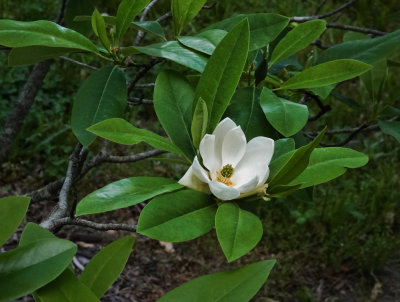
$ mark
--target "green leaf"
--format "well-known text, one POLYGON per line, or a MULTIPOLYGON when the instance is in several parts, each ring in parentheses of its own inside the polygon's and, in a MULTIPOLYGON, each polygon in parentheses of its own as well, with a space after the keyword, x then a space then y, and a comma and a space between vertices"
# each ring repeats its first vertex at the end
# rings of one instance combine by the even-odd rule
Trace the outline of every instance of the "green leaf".
POLYGON ((169 70, 161 72, 157 77, 155 84, 153 98, 155 111, 160 122, 169 137, 185 154, 190 159, 194 158, 196 152, 192 143, 190 127, 194 91, 184 76, 177 72, 169 70))
POLYGON ((0 246, 4 244, 8 239, 15 231, 21 222, 25 215, 29 205, 30 201, 30 197, 16 196, 0 198, 0 246))
POLYGON ((267 193, 271 195, 271 197, 283 197, 293 193, 294 192, 300 189, 302 185, 300 184, 296 184, 298 185, 286 185, 276 186, 270 190, 267 190, 267 193))
POLYGON ((10 251, 0 254, 0 300, 7 301, 24 296, 43 286, 53 280, 65 270, 72 259, 76 251, 76 245, 69 241, 60 239, 44 239, 33 243, 28 244, 10 251))
POLYGON ((79 33, 61 26, 53 22, 43 20, 28 22, 8 20, 0 20, 0 45, 11 47, 41 46, 54 47, 59 47, 87 51, 98 54, 97 47, 88 39, 79 33))
POLYGON ((175 242, 187 241, 198 237, 210 231, 214 226, 214 219, 217 207, 210 195, 201 192, 188 190, 184 190, 156 197, 148 203, 141 213, 138 223, 137 232, 148 237, 162 241, 175 242))
POLYGON ((74 51, 69 48, 47 47, 43 46, 28 46, 26 47, 13 48, 10 52, 8 58, 8 64, 11 66, 28 65, 32 64, 49 59, 58 57, 70 53, 74 51))
POLYGON ((147 200, 161 194, 177 190, 183 187, 182 185, 178 184, 172 179, 157 177, 130 177, 114 182, 89 194, 78 203, 76 210, 76 215, 78 216, 105 212, 131 206, 147 200))
POLYGON ((175 35, 178 36, 181 32, 184 27, 189 24, 189 23, 197 14, 201 9, 204 4, 205 4, 206 0, 172 0, 171 5, 171 9, 173 20, 175 35))
POLYGON ((131 124, 125 120, 120 118, 111 118, 98 123, 88 128, 87 130, 101 137, 116 143, 128 145, 132 145, 144 142, 156 148, 174 153, 182 154, 182 151, 176 146, 165 138, 145 129, 140 129, 135 127, 131 124))
POLYGON ((238 205, 233 203, 225 203, 219 206, 215 218, 215 225, 219 243, 228 261, 231 262, 239 258, 247 253, 257 245, 261 238, 263 233, 262 223, 257 216, 250 212, 240 209, 238 205))
POLYGON ((208 122, 208 112, 207 105, 204 100, 200 98, 197 103, 194 111, 192 123, 191 127, 191 131, 193 139, 193 143, 195 148, 198 149, 201 141, 205 134, 206 134, 208 122))
POLYGON ((241 302, 250 301, 252 297, 256 294, 266 280, 276 261, 274 260, 262 261, 251 264, 238 269, 202 276, 186 283, 176 288, 157 301, 159 302, 217 302, 241 302))
POLYGON ((124 74, 117 66, 107 66, 91 74, 82 85, 78 91, 74 101, 72 112, 71 121, 72 130, 80 142, 85 146, 90 145, 96 137, 93 133, 88 132, 87 128, 101 121, 108 119, 122 116, 127 103, 127 95, 126 82, 124 74))
POLYGON ((275 141, 274 144, 274 152, 271 162, 278 159, 279 158, 283 155, 287 153, 295 150, 295 143, 294 139, 290 138, 283 138, 285 139, 280 139, 275 141))
POLYGON ((87 36, 91 33, 92 29, 90 24, 86 24, 79 22, 75 22, 74 19, 77 16, 89 14, 93 12, 94 8, 93 4, 89 1, 85 0, 86 1, 78 0, 68 0, 65 13, 65 22, 67 27, 80 33, 87 36))
POLYGON ((366 72, 371 69, 371 65, 366 64, 362 62, 354 60, 343 59, 341 60, 332 61, 313 66, 297 74, 288 80, 280 87, 277 89, 304 89, 325 86, 347 80, 358 76, 366 72))
POLYGON ((287 137, 294 135, 298 132, 304 127, 308 120, 308 107, 305 105, 293 102, 279 97, 268 88, 264 87, 261 93, 260 100, 261 107, 267 119, 274 128, 283 135, 287 137))
POLYGON ((71 270, 65 270, 59 277, 50 283, 43 287, 39 289, 36 293, 42 302, 75 302, 80 301, 91 302, 95 302, 99 301, 95 294, 86 286, 81 282, 79 281, 71 270))
POLYGON ((389 122, 389 121, 378 120, 378 122, 379 126, 383 133, 393 136, 399 143, 400 141, 400 122, 398 121, 389 122))
POLYGON ((316 148, 311 154, 308 166, 301 174, 290 182, 290 185, 294 185, 301 184, 301 188, 305 188, 311 186, 323 183, 331 180, 340 176, 346 172, 347 168, 357 168, 365 165, 368 161, 368 156, 352 149, 336 147, 331 147, 329 148, 316 148))
POLYGON ((95 255, 86 266, 79 279, 84 284, 100 299, 107 290, 116 280, 123 270, 131 252, 135 239, 134 237, 130 236, 115 241, 108 245, 95 255))
POLYGON ((301 50, 309 45, 321 35, 324 31, 326 27, 326 22, 323 20, 310 20, 312 21, 305 22, 297 26, 283 37, 276 46, 273 51, 269 65, 272 66, 277 62, 287 58, 301 50))
POLYGON ((150 1, 151 0, 122 0, 118 7, 116 18, 116 32, 115 39, 118 43, 121 38, 125 33, 138 13, 143 10, 150 1))
MULTIPOLYGON (((323 100, 324 100, 329 96, 332 91, 336 86, 336 84, 332 84, 330 85, 319 87, 311 88, 310 91, 314 94, 318 96, 323 100)), ((369 71, 364 74, 368 74, 370 71, 369 71)))
POLYGON ((95 9, 92 15, 91 21, 93 30, 95 34, 100 40, 103 45, 106 49, 106 50, 110 50, 110 42, 107 35, 105 23, 103 16, 101 15, 97 9, 95 9))
POLYGON ((183 46, 177 41, 169 41, 149 45, 145 46, 128 47, 122 50, 123 55, 130 55, 132 52, 135 53, 139 52, 150 56, 154 56, 164 58, 197 71, 203 72, 207 62, 207 57, 202 54, 187 48, 183 46))
POLYGON ((230 101, 235 91, 241 76, 248 52, 249 35, 248 20, 243 20, 230 31, 222 40, 211 55, 197 86, 194 99, 196 103, 200 97, 206 102, 209 114, 209 118, 208 133, 211 133, 220 120, 230 101))
POLYGON ((240 125, 248 141, 257 136, 275 137, 276 133, 265 117, 260 105, 260 90, 253 87, 244 87, 236 90, 227 109, 224 114, 224 117, 229 117, 238 125, 240 125))
POLYGON ((155 21, 134 21, 136 22, 132 22, 131 26, 132 26, 136 29, 141 30, 161 39, 166 40, 164 31, 159 22, 155 21))
POLYGON ((221 21, 207 28, 207 29, 221 29, 226 31, 230 31, 233 27, 244 19, 248 19, 250 31, 250 36, 249 51, 252 51, 261 48, 265 46, 276 38, 289 23, 290 19, 284 16, 276 14, 266 13, 257 13, 253 14, 240 14, 231 18, 221 21))
POLYGON ((225 36, 226 36, 227 32, 223 30, 215 29, 211 30, 204 31, 199 33, 194 36, 182 36, 178 37, 178 41, 185 46, 208 55, 212 54, 216 47, 225 36))
POLYGON ((383 59, 374 63, 371 70, 367 72, 360 76, 361 80, 367 89, 371 99, 375 101, 379 101, 381 97, 382 91, 383 93, 384 84, 386 80, 388 71, 387 66, 387 60, 383 59))
POLYGON ((272 175, 272 166, 271 169, 271 173, 270 178, 273 178, 269 183, 269 189, 272 190, 276 186, 285 185, 290 183, 294 179, 302 173, 307 167, 309 163, 310 156, 313 150, 318 146, 322 139, 326 131, 326 127, 320 133, 313 141, 306 145, 301 147, 294 152, 287 153, 286 155, 281 156, 279 160, 275 161, 275 163, 279 161, 284 164, 279 169, 276 174, 272 175))
POLYGON ((398 49, 400 45, 400 30, 396 31, 377 38, 353 41, 350 41, 335 45, 324 51, 318 56, 318 64, 329 61, 341 59, 352 59, 361 61, 368 64, 373 64, 387 57, 398 49))
POLYGON ((19 247, 25 246, 36 242, 45 239, 52 239, 57 238, 54 234, 47 230, 47 229, 43 228, 36 224, 31 222, 28 222, 23 231, 19 242, 19 247))

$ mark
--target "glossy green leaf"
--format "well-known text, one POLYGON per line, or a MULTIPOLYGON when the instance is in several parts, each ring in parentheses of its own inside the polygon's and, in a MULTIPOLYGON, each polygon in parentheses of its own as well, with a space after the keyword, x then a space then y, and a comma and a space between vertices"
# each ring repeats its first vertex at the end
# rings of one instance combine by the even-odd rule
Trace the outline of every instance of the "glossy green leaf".
POLYGON ((379 126, 383 133, 393 136, 400 144, 400 122, 398 121, 392 121, 392 122, 380 120, 378 122, 379 126))
POLYGON ((87 128, 101 121, 108 119, 122 116, 127 103, 127 95, 126 82, 124 74, 117 66, 107 66, 91 74, 82 85, 78 91, 74 101, 72 112, 71 121, 72 130, 80 142, 85 146, 90 145, 94 140, 96 136, 92 133, 88 132, 87 128))
POLYGON ((222 40, 216 48, 210 58, 200 79, 196 89, 194 99, 196 103, 200 97, 206 102, 209 114, 208 134, 212 132, 220 120, 228 105, 235 91, 241 76, 248 52, 249 35, 248 20, 243 20, 230 31, 222 40))
POLYGON ((271 161, 272 162, 277 159, 283 155, 287 153, 295 150, 295 143, 294 139, 290 138, 285 138, 277 140, 274 143, 274 153, 272 158, 271 161))
POLYGON ((68 48, 49 47, 41 46, 28 46, 24 47, 13 48, 10 52, 8 58, 8 64, 11 66, 28 65, 32 64, 49 59, 55 58, 75 51, 68 48))
POLYGON ((283 197, 293 193, 294 192, 300 189, 302 185, 300 184, 296 184, 298 185, 285 185, 277 186, 273 188, 270 190, 267 189, 267 193, 270 194, 271 197, 283 197))
MULTIPOLYGON (((318 96, 323 100, 324 100, 329 96, 332 91, 336 86, 336 84, 332 84, 330 85, 319 87, 311 88, 310 91, 314 94, 318 96)), ((369 71, 362 75, 360 76, 362 77, 364 75, 369 73, 371 71, 369 71)))
POLYGON ((353 41, 350 41, 335 45, 324 51, 318 56, 318 64, 334 60, 343 59, 352 59, 361 61, 368 64, 373 64, 387 57, 400 48, 400 29, 393 32, 377 38, 353 41))
POLYGON ((97 47, 88 39, 79 33, 61 26, 53 22, 43 20, 28 22, 8 20, 0 20, 0 44, 5 46, 12 47, 41 46, 69 48, 98 53, 97 47))
POLYGON ((35 294, 40 298, 41 302, 76 302, 80 301, 89 302, 95 302, 99 301, 95 294, 86 286, 81 282, 78 279, 71 270, 65 270, 59 277, 50 283, 43 287, 39 289, 35 294))
POLYGON ((108 50, 110 49, 110 42, 108 38, 104 19, 97 9, 95 9, 92 15, 91 21, 92 25, 92 28, 95 34, 100 40, 104 47, 108 50))
POLYGON ((150 131, 144 129, 140 129, 135 127, 131 124, 125 120, 120 118, 114 118, 112 119, 108 119, 98 123, 88 128, 88 131, 92 132, 98 136, 119 144, 132 145, 144 142, 156 148, 174 153, 182 154, 182 151, 176 146, 165 138, 150 131))
POLYGON ((272 138, 276 136, 276 132, 268 122, 260 106, 260 90, 253 87, 244 87, 236 90, 227 109, 223 115, 230 118, 238 125, 240 125, 248 141, 257 136, 264 136, 272 138))
POLYGON ((159 302, 217 302, 241 302, 250 301, 252 297, 256 294, 266 280, 276 261, 274 260, 256 262, 234 270, 202 276, 186 283, 176 288, 157 301, 159 302))
POLYGON ((157 77, 155 84, 153 98, 155 111, 160 122, 169 137, 185 154, 190 159, 194 158, 196 152, 192 143, 190 126, 194 91, 184 76, 177 72, 169 70, 161 72, 157 77))
POLYGON ((90 0, 84 0, 86 1, 79 0, 69 0, 66 5, 65 18, 65 22, 67 27, 80 33, 87 36, 91 33, 92 29, 90 25, 91 24, 79 22, 75 22, 74 19, 77 16, 92 14, 94 7, 90 0))
POLYGON ((214 219, 217 208, 216 204, 210 195, 201 192, 188 190, 185 190, 159 196, 150 201, 142 211, 138 223, 137 232, 148 237, 162 241, 173 242, 179 242, 194 239, 210 231, 214 226, 214 219))
POLYGON ((301 184, 301 188, 305 188, 311 186, 323 183, 331 180, 340 176, 346 172, 347 168, 357 168, 365 165, 368 161, 368 156, 352 149, 336 147, 332 147, 328 148, 315 148, 311 154, 308 166, 300 175, 290 182, 291 185, 301 184))
POLYGON ((171 11, 173 19, 174 29, 176 36, 180 35, 181 32, 184 27, 189 24, 189 23, 197 14, 201 10, 202 6, 206 3, 206 0, 171 0, 171 11))
POLYGON ((206 133, 208 124, 208 111, 207 106, 205 102, 202 98, 200 98, 197 103, 193 114, 193 118, 191 128, 191 132, 192 134, 194 147, 197 149, 199 148, 200 142, 206 133))
POLYGON ((76 251, 76 245, 69 241, 60 239, 44 239, 33 243, 28 244, 10 251, 0 254, 0 301, 6 301, 26 295, 41 287, 54 279, 64 271, 72 259, 76 251))
POLYGON ((177 41, 167 41, 169 42, 164 42, 152 44, 146 46, 128 47, 123 50, 123 55, 129 55, 134 51, 139 51, 139 52, 150 56, 154 56, 164 58, 197 71, 203 72, 207 62, 207 57, 203 54, 197 52, 187 48, 183 46, 177 41))
POLYGON ((294 54, 306 47, 319 37, 324 31, 326 27, 326 22, 323 20, 312 20, 298 25, 281 39, 274 49, 272 53, 271 59, 269 65, 272 66, 277 62, 289 57, 294 54))
POLYGON ((18 196, 11 196, 9 197, 0 198, 0 246, 2 246, 15 231, 21 222, 25 215, 27 211, 30 201, 30 197, 18 196))
POLYGON ((118 43, 121 38, 125 33, 138 13, 143 10, 150 1, 151 0, 122 0, 118 7, 116 18, 116 30, 115 39, 118 43))
POLYGON ((19 247, 20 247, 31 244, 44 239, 52 239, 57 238, 55 235, 46 229, 34 223, 30 222, 28 222, 25 227, 21 235, 21 237, 19 243, 19 247))
POLYGON ((304 127, 308 120, 308 107, 305 105, 293 102, 279 97, 268 88, 264 87, 261 94, 260 100, 261 107, 267 119, 274 128, 283 135, 287 137, 294 135, 298 132, 304 127))
POLYGON ((379 101, 381 97, 388 72, 387 64, 387 60, 383 59, 374 63, 371 70, 361 75, 360 78, 364 85, 367 89, 371 99, 375 101, 379 101))
POLYGON ((206 29, 221 29, 226 31, 230 31, 233 27, 244 19, 248 19, 250 31, 250 36, 249 51, 252 51, 261 48, 265 46, 276 38, 288 24, 290 20, 286 17, 281 15, 268 13, 255 13, 253 14, 240 14, 231 18, 226 19, 215 24, 214 24, 206 29))
POLYGON ((107 290, 116 280, 123 270, 131 252, 135 239, 135 238, 131 236, 129 237, 125 237, 111 243, 98 252, 90 261, 86 266, 79 279, 84 284, 100 299, 107 290))
POLYGON ((313 141, 306 145, 301 147, 294 152, 290 152, 285 155, 281 156, 276 162, 284 163, 279 169, 276 174, 272 174, 272 166, 271 171, 270 178, 272 179, 269 183, 269 189, 272 190, 276 186, 287 185, 294 179, 302 173, 307 167, 309 163, 310 157, 313 150, 318 146, 322 139, 326 131, 326 127, 313 141))
POLYGON ((340 60, 332 61, 313 66, 297 74, 288 80, 280 87, 277 89, 304 89, 325 86, 347 80, 358 76, 366 72, 371 69, 371 65, 355 60, 342 59, 340 60))
POLYGON ((229 263, 230 262, 236 260, 247 253, 257 245, 261 238, 263 233, 262 223, 257 216, 250 212, 240 209, 238 205, 233 203, 225 203, 219 206, 215 218, 215 224, 218 240, 225 255, 229 263))
POLYGON ((215 29, 211 30, 204 31, 199 33, 194 36, 182 36, 178 37, 179 42, 187 47, 206 54, 211 55, 215 49, 222 39, 226 36, 227 32, 223 30, 215 29))
POLYGON ((82 215, 100 213, 130 206, 145 201, 158 195, 177 190, 183 187, 182 185, 178 184, 173 180, 168 178, 154 177, 130 177, 114 182, 87 195, 78 204, 76 210, 76 215, 78 216, 82 215))

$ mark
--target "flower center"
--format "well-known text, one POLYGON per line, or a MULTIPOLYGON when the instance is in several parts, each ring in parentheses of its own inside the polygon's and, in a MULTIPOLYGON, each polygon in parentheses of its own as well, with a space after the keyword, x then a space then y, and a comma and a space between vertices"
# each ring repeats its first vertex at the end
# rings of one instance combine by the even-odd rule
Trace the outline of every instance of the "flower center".
POLYGON ((232 177, 234 170, 234 169, 231 164, 227 164, 219 171, 217 171, 217 181, 223 183, 228 186, 234 186, 234 183, 229 179, 232 177))

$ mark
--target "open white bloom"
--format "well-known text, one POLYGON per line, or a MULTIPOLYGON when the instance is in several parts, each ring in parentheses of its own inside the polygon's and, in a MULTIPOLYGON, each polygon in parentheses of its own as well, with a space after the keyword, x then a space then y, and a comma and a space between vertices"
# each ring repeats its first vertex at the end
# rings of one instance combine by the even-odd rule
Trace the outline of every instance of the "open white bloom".
POLYGON ((258 136, 254 138, 247 143, 245 135, 240 126, 237 126, 230 118, 225 118, 215 129, 212 135, 206 134, 203 138, 200 143, 199 149, 203 164, 205 168, 201 165, 197 157, 194 158, 193 163, 185 174, 179 181, 179 183, 192 189, 211 193, 221 200, 230 200, 255 194, 264 190, 266 181, 269 175, 269 169, 268 165, 272 157, 274 149, 274 141, 270 138, 258 136))

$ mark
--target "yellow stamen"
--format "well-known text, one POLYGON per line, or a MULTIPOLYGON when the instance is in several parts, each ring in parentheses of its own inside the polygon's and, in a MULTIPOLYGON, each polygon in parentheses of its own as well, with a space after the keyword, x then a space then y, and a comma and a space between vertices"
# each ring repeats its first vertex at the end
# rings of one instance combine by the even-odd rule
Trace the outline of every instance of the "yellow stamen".
POLYGON ((228 186, 233 187, 234 185, 234 184, 230 179, 232 176, 234 172, 234 168, 230 164, 226 164, 220 171, 217 171, 217 175, 216 180, 228 186))

